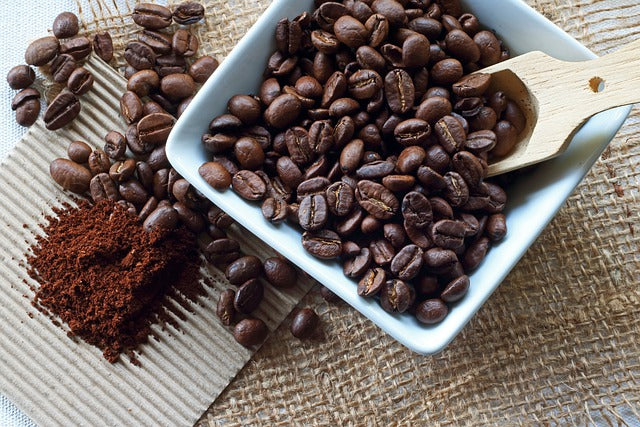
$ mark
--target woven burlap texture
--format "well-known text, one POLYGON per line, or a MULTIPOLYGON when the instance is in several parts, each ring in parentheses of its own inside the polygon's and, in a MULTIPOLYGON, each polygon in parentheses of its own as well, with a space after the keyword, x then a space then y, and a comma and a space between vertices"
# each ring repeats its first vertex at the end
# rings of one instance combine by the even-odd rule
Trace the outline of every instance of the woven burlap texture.
MULTIPOLYGON (((561 211, 497 291, 452 344, 437 356, 418 356, 397 343, 346 304, 330 305, 323 301, 316 288, 300 304, 314 307, 321 316, 325 340, 301 342, 291 336, 285 321, 209 410, 200 422, 212 425, 390 425, 395 424, 418 425, 571 425, 634 425, 634 420, 640 420, 640 203, 640 115, 636 108, 620 132, 561 211)), ((527 0, 530 5, 600 55, 638 38, 640 31, 640 7, 635 0, 527 0)), ((206 1, 207 21, 198 28, 203 50, 222 60, 270 2, 266 1, 206 1)), ((132 8, 118 10, 107 0, 80 0, 87 30, 110 29, 119 52, 135 30, 127 16, 132 8)), ((123 65, 121 56, 115 64, 123 65)))

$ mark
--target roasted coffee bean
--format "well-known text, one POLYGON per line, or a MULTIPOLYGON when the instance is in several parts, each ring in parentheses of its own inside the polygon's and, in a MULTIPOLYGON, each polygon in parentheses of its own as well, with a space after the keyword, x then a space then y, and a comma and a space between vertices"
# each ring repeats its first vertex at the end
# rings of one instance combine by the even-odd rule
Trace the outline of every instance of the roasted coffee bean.
POLYGON ((491 80, 491 74, 475 73, 470 75, 465 76, 461 79, 452 85, 452 91, 458 96, 463 98, 466 97, 479 97, 483 95, 489 87, 491 80))
POLYGON ((373 98, 383 87, 383 82, 381 77, 376 71, 365 69, 359 70, 352 74, 348 79, 348 89, 350 94, 356 99, 361 100, 373 98))
POLYGON ((290 188, 295 188, 302 182, 303 176, 302 172, 296 164, 292 161, 290 157, 286 156, 281 156, 277 161, 276 166, 277 174, 284 184, 290 188))
POLYGON ((108 32, 96 33, 93 39, 93 50, 100 58, 106 62, 110 62, 113 58, 113 44, 111 36, 108 32))
POLYGON ((383 231, 385 239, 389 241, 395 249, 401 249, 405 244, 407 240, 407 236, 403 226, 399 224, 395 223, 388 223, 383 225, 383 231))
POLYGON ((340 3, 336 2, 326 2, 319 5, 319 6, 314 13, 314 19, 323 30, 328 31, 333 31, 334 24, 337 19, 344 15, 348 15, 348 11, 344 5, 340 3))
POLYGON ((235 327, 233 333, 235 340, 242 345, 246 347, 250 347, 261 343, 266 337, 268 333, 268 330, 265 324, 261 319, 253 318, 245 318, 238 322, 235 327))
POLYGON ((297 281, 297 271, 291 263, 283 258, 279 257, 272 257, 265 260, 263 266, 265 276, 269 283, 275 287, 280 288, 290 288, 296 285, 297 281))
POLYGON ((138 121, 142 118, 143 110, 142 102, 136 93, 130 91, 126 91, 122 96, 120 100, 120 110, 122 115, 125 119, 127 123, 131 124, 138 121))
POLYGON ((458 249, 464 242, 464 240, 466 229, 464 222, 453 220, 444 219, 434 223, 431 227, 431 237, 433 242, 438 246, 445 249, 458 249))
POLYGON ((322 230, 314 232, 307 231, 303 233, 302 242, 303 248, 316 257, 324 259, 329 259, 339 257, 342 251, 342 243, 338 234, 330 230, 322 230))
POLYGON ((428 166, 420 166, 417 171, 416 175, 418 179, 428 193, 436 192, 446 187, 446 181, 443 176, 428 166))
POLYGON ((22 126, 31 126, 37 119, 41 107, 39 99, 40 95, 36 89, 30 88, 22 90, 14 96, 11 106, 16 112, 16 122, 22 126))
POLYGON ((403 41, 402 48, 402 61, 405 67, 423 67, 427 65, 429 61, 429 40, 423 34, 412 34, 403 41))
POLYGON ((340 221, 336 224, 335 228, 338 233, 343 236, 347 236, 352 234, 359 229, 362 222, 365 216, 365 212, 359 208, 355 208, 347 215, 340 221))
POLYGON ((223 190, 228 188, 231 184, 231 175, 220 162, 207 162, 199 167, 198 172, 207 183, 217 190, 223 190))
POLYGON ((343 271, 346 276, 352 278, 358 278, 362 276, 370 266, 372 262, 372 256, 370 250, 367 248, 362 248, 357 255, 354 256, 345 261, 343 265, 343 271))
POLYGON ((394 128, 394 136, 397 142, 404 146, 420 145, 424 145, 427 143, 431 130, 429 123, 421 119, 413 118, 401 122, 394 128))
POLYGON ((426 157, 426 152, 422 147, 418 146, 411 146, 402 150, 400 154, 396 163, 396 169, 400 172, 404 174, 410 174, 416 171, 424 161, 426 157))
POLYGON ((316 49, 321 52, 327 54, 332 54, 337 52, 340 46, 340 41, 331 33, 326 31, 320 30, 315 30, 311 32, 311 42, 316 49))
POLYGON ((490 245, 490 241, 488 237, 481 237, 470 245, 465 252, 462 262, 465 271, 471 271, 477 268, 486 255, 490 245))
POLYGON ((198 22, 204 18, 204 8, 200 3, 189 1, 180 3, 174 10, 173 13, 173 20, 177 23, 181 25, 189 25, 194 24, 198 22))
POLYGON ((355 139, 350 142, 343 148, 341 152, 339 161, 342 172, 346 174, 354 172, 360 163, 363 157, 364 153, 364 142, 360 139, 355 139))
POLYGON ((526 125, 526 119, 523 113, 518 104, 513 101, 509 100, 504 110, 503 116, 505 120, 511 123, 515 127, 518 134, 523 131, 526 125))
POLYGON ((356 176, 360 179, 367 179, 371 180, 376 179, 380 179, 390 174, 394 170, 395 166, 393 162, 382 160, 378 160, 365 164, 356 170, 356 176))
POLYGON ((300 202, 308 196, 313 195, 317 195, 321 194, 324 195, 326 190, 331 183, 327 178, 321 177, 315 177, 306 180, 300 183, 296 189, 297 197, 297 201, 300 202))
POLYGON ((464 180, 469 187, 469 188, 473 189, 479 186, 484 177, 483 167, 477 157, 467 151, 461 151, 452 156, 452 164, 453 168, 464 180))
POLYGON ((319 319, 318 315, 310 308, 303 308, 296 313, 293 318, 290 329, 293 336, 299 339, 306 339, 312 337, 316 332, 317 326, 318 328, 319 319))
POLYGON ((307 98, 316 99, 320 98, 323 92, 323 88, 321 84, 316 79, 311 76, 303 76, 296 81, 295 86, 296 91, 302 96, 307 98))
POLYGON ((197 51, 199 46, 199 42, 196 36, 191 34, 188 30, 181 28, 176 31, 173 36, 172 43, 172 48, 176 55, 181 55, 187 57, 193 56, 197 51))
POLYGON ((443 301, 451 303, 460 300, 467 292, 470 284, 469 277, 464 274, 448 283, 445 287, 440 295, 440 297, 443 301))
POLYGON ((228 265, 225 271, 225 276, 230 283, 238 286, 246 282, 251 279, 258 279, 262 273, 262 262, 255 256, 248 255, 237 259, 228 265))
POLYGON ((418 228, 424 228, 430 224, 433 218, 431 205, 428 199, 421 193, 413 191, 406 194, 402 202, 402 208, 401 208, 405 223, 418 228))
POLYGON ((304 198, 300 203, 298 213, 298 218, 299 224, 304 230, 311 231, 321 230, 327 223, 328 219, 328 209, 327 202, 323 194, 317 194, 313 195, 310 195, 304 198))
POLYGON ((167 8, 159 5, 148 3, 140 3, 135 6, 132 16, 135 23, 145 28, 154 30, 168 27, 171 23, 172 19, 172 12, 167 8))
POLYGON ((480 50, 478 46, 468 34, 460 29, 453 29, 448 32, 445 38, 446 49, 449 54, 465 63, 472 63, 477 62, 480 58, 480 50))
POLYGON ((415 299, 415 292, 412 287, 402 280, 396 279, 386 281, 380 292, 380 306, 386 311, 390 313, 403 313, 412 305, 415 299))
POLYGON ((423 257, 424 265, 428 272, 436 274, 442 274, 451 270, 458 261, 457 256, 452 250, 437 248, 432 248, 425 251, 423 257))
POLYGON ((226 238, 221 238, 215 240, 206 246, 204 250, 205 255, 209 261, 217 265, 221 265, 230 263, 239 258, 240 258, 240 248, 237 241, 226 238))
POLYGON ((360 107, 358 102, 354 99, 350 98, 339 98, 332 103, 329 107, 330 116, 338 118, 343 116, 356 114, 360 107))
POLYGON ((151 196, 140 210, 138 214, 138 219, 140 222, 144 222, 149 216, 158 206, 158 201, 155 197, 151 196))
POLYGON ((347 215, 352 210, 355 203, 354 191, 352 187, 343 182, 337 182, 330 185, 326 190, 326 198, 329 210, 336 216, 341 217, 347 215))
POLYGON ((395 251, 392 245, 385 239, 378 239, 372 241, 369 245, 369 249, 373 258, 374 262, 380 266, 387 266, 392 260, 395 255, 395 251))
POLYGON ((408 22, 408 28, 427 37, 430 40, 439 38, 442 31, 442 24, 438 20, 430 18, 425 16, 420 16, 422 17, 417 17, 408 22))
POLYGON ((174 208, 169 206, 158 206, 147 218, 143 223, 143 229, 148 232, 161 229, 170 230, 175 229, 179 221, 178 215, 174 208))
POLYGON ((52 161, 49 168, 50 174, 54 181, 64 189, 77 194, 82 194, 89 190, 90 182, 92 178, 92 174, 88 169, 73 161, 61 158, 59 158, 52 161))
POLYGON ((172 50, 172 38, 167 34, 155 31, 148 30, 144 30, 138 34, 138 41, 147 45, 156 53, 159 55, 169 54, 172 50))
POLYGON ((394 69, 385 76, 384 89, 389 107, 395 114, 405 114, 414 106, 414 87, 413 82, 410 76, 406 71, 399 69, 394 69))
POLYGON ((79 24, 77 16, 71 12, 61 12, 55 19, 53 23, 52 30, 53 34, 59 39, 68 38, 75 36, 79 30, 79 24))
POLYGON ((235 292, 230 289, 226 289, 221 293, 217 303, 216 313, 221 321, 225 326, 229 326, 234 323, 236 313, 234 308, 235 292))
POLYGON ((439 96, 432 96, 422 101, 416 111, 416 118, 421 119, 433 125, 439 120, 445 116, 451 114, 452 110, 451 102, 446 98, 439 96))
POLYGON ((147 69, 136 72, 128 79, 127 90, 136 93, 140 97, 145 97, 151 92, 159 87, 160 83, 160 79, 157 73, 152 70, 147 69))
POLYGON ((259 92, 259 97, 264 104, 268 106, 279 96, 281 95, 281 87, 277 79, 273 78, 269 78, 264 81, 261 85, 259 92))
POLYGON ((500 213, 504 208, 507 200, 507 196, 505 192, 502 188, 497 185, 490 183, 484 183, 489 200, 488 204, 485 208, 487 212, 494 214, 500 213))
POLYGON ((138 133, 138 129, 136 123, 129 125, 125 132, 125 138, 127 142, 127 145, 133 154, 138 155, 143 155, 147 154, 153 150, 153 145, 149 144, 143 144, 140 140, 138 133))
POLYGON ((131 159, 127 159, 123 161, 118 161, 111 165, 109 169, 109 175, 111 179, 117 183, 128 181, 133 175, 136 170, 136 164, 135 160, 131 159))
POLYGON ((170 74, 163 77, 160 82, 160 88, 163 94, 167 96, 169 99, 176 100, 180 100, 192 96, 195 92, 195 83, 190 75, 182 73, 176 73, 174 74, 170 74))
MULTIPOLYGON (((148 199, 149 195, 146 190, 139 181, 133 179, 128 181, 122 182, 120 183, 118 188, 119 192, 123 199, 137 206, 142 206, 148 199)), ((172 227, 166 227, 169 228, 174 228, 172 227)))
POLYGON ((251 125, 258 121, 261 115, 260 103, 253 97, 245 95, 236 95, 229 99, 227 105, 229 112, 238 118, 246 125, 251 125))
POLYGON ((236 142, 234 146, 234 154, 243 169, 257 170, 264 162, 265 157, 261 146, 255 139, 247 137, 241 137, 236 142))
POLYGON ((74 95, 80 96, 86 93, 93 87, 94 81, 94 77, 86 68, 82 67, 77 67, 71 74, 68 79, 67 83, 67 87, 74 95))
POLYGON ((489 66, 499 62, 501 53, 500 42, 492 32, 484 30, 477 33, 473 38, 473 40, 480 50, 480 62, 482 66, 489 66))
POLYGON ((356 198, 361 207, 376 218, 381 219, 389 219, 397 213, 399 207, 399 203, 396 197, 387 189, 382 185, 372 181, 367 180, 363 180, 358 182, 356 189, 356 198))
POLYGON ((232 187, 240 196, 248 200, 261 200, 265 195, 267 190, 265 182, 257 175, 253 172, 248 170, 241 170, 232 177, 232 187))
POLYGON ((288 207, 287 202, 280 198, 268 197, 270 198, 265 199, 263 203, 261 208, 263 216, 269 221, 273 223, 279 223, 287 219, 288 215, 288 207))
POLYGON ((119 197, 118 189, 116 185, 107 173, 100 173, 95 175, 90 182, 90 191, 92 199, 95 204, 102 200, 107 200, 117 201, 119 197))
POLYGON ((24 89, 29 87, 35 80, 35 73, 33 69, 27 65, 19 65, 10 69, 9 73, 7 75, 7 81, 11 89, 24 89))
POLYGON ((184 203, 188 208, 194 209, 201 206, 201 200, 196 193, 195 188, 186 180, 181 178, 174 172, 177 177, 172 184, 171 175, 172 168, 169 175, 168 186, 169 193, 174 199, 184 203))
POLYGON ((371 297, 379 293, 381 289, 382 289, 386 282, 386 273, 384 269, 377 267, 368 270, 361 279, 358 284, 357 291, 358 295, 365 297, 371 297))
POLYGON ((295 120, 296 120, 301 111, 301 104, 298 98, 289 94, 283 94, 274 99, 265 111, 264 114, 264 119, 267 124, 275 128, 281 129, 285 128, 295 120))
POLYGON ((434 126, 435 133, 440 143, 449 154, 459 150, 460 148, 464 146, 466 139, 466 134, 460 122, 455 117, 448 115, 440 119, 434 126))
POLYGON ((367 215, 362 221, 360 227, 361 231, 364 235, 368 235, 376 232, 380 228, 382 227, 382 220, 377 219, 370 215, 367 215))
POLYGON ((33 41, 28 47, 25 52, 25 62, 29 65, 41 66, 46 64, 52 60, 58 53, 60 49, 60 45, 58 39, 52 36, 47 36, 33 41))
POLYGON ((361 22, 349 15, 345 15, 336 20, 333 26, 334 33, 338 40, 347 46, 353 49, 357 49, 358 47, 367 43, 369 35, 369 32, 361 22))
POLYGON ((482 130, 480 131, 473 132, 468 135, 465 143, 465 147, 469 150, 478 155, 482 153, 490 151, 496 144, 497 140, 496 134, 490 130, 482 130))
POLYGON ((462 176, 456 172, 447 172, 444 176, 445 186, 442 194, 452 207, 459 207, 464 205, 469 198, 469 189, 462 176))
POLYGON ((125 60, 134 68, 138 70, 149 69, 155 65, 156 55, 152 48, 141 42, 132 41, 127 44, 124 54, 125 60))
POLYGON ((45 127, 49 130, 56 130, 65 126, 75 119, 78 115, 80 113, 81 107, 79 100, 74 94, 67 90, 64 90, 53 99, 44 114, 45 127))
POLYGON ((184 57, 177 55, 172 52, 172 53, 164 55, 157 57, 155 70, 161 78, 173 74, 180 74, 185 73, 186 69, 186 62, 184 57))
POLYGON ((60 44, 60 53, 69 55, 78 61, 82 60, 88 56, 91 53, 92 47, 91 41, 86 37, 80 36, 68 40, 60 44))
POLYGON ((438 85, 448 85, 457 82, 463 75, 463 68, 461 63, 457 59, 451 58, 447 58, 439 61, 432 66, 430 77, 431 75, 432 82, 438 85))
POLYGON ((377 0, 372 3, 371 9, 377 14, 383 15, 388 20, 390 25, 396 27, 406 26, 407 22, 408 22, 404 8, 401 3, 394 0, 377 0))
POLYGON ((506 108, 507 104, 509 100, 505 93, 502 91, 497 91, 491 95, 488 100, 488 105, 497 115, 501 115, 506 108))
POLYGON ((100 173, 105 173, 109 171, 111 164, 109 158, 103 149, 96 149, 91 152, 88 159, 88 166, 94 176, 100 173))
POLYGON ((219 132, 233 132, 238 130, 242 128, 242 123, 236 116, 229 114, 223 114, 216 117, 210 122, 209 127, 210 131, 214 133, 219 132))
POLYGON ((508 121, 502 120, 497 123, 493 129, 496 136, 496 144, 491 151, 492 155, 500 157, 504 156, 511 152, 517 143, 518 133, 517 129, 508 121))
POLYGON ((182 202, 177 202, 173 204, 173 208, 175 209, 182 224, 183 224, 190 230, 195 233, 199 233, 201 231, 205 228, 205 221, 202 215, 198 212, 190 208, 182 202))
POLYGON ((67 154, 70 160, 76 163, 81 164, 86 163, 92 151, 92 149, 89 145, 82 141, 74 141, 69 144, 67 150, 67 154))
POLYGON ((489 216, 486 223, 485 233, 493 242, 498 241, 503 239, 507 232, 506 219, 504 214, 494 214, 489 216))
POLYGON ((193 99, 194 97, 195 96, 190 96, 190 97, 183 99, 178 106, 176 114, 176 117, 179 118, 184 112, 193 99))
POLYGON ((437 299, 428 299, 417 305, 415 315, 418 321, 425 324, 435 324, 440 322, 448 315, 448 308, 442 300, 435 298, 437 299))
POLYGON ((416 277, 422 268, 423 260, 423 250, 419 247, 415 245, 407 245, 398 252, 391 262, 390 267, 392 273, 401 280, 408 281, 416 277))
MULTIPOLYGON (((248 280, 240 285, 235 295, 234 302, 234 308, 239 312, 245 314, 249 314, 257 308, 262 300, 264 295, 264 288, 261 282, 255 278, 248 280)), ((233 265, 243 258, 239 258, 241 259, 234 261, 233 265)))
POLYGON ((137 124, 138 137, 141 143, 147 145, 152 145, 163 144, 165 143, 172 128, 175 120, 171 115, 160 113, 156 113, 143 117, 137 124))

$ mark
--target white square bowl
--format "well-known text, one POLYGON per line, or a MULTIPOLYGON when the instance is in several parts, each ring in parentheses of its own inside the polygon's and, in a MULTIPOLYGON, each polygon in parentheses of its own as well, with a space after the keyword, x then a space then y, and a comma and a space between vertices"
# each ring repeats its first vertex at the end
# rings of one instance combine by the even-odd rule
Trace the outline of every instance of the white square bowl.
MULTIPOLYGON (((211 188, 198 174, 198 167, 209 159, 200 139, 212 118, 226 111, 226 102, 232 95, 257 93, 268 58, 275 49, 274 31, 277 21, 284 17, 293 18, 304 11, 313 10, 313 0, 275 0, 201 89, 174 127, 166 146, 167 155, 174 168, 208 198, 250 231, 335 293, 404 345, 418 353, 431 354, 442 350, 459 332, 497 287, 542 231, 597 159, 624 121, 631 107, 622 107, 602 113, 590 119, 575 136, 568 150, 561 156, 545 163, 507 188, 509 199, 506 209, 508 233, 502 242, 491 249, 478 269, 470 276, 471 286, 466 296, 452 306, 446 319, 435 326, 424 326, 409 314, 393 315, 383 311, 376 300, 363 298, 357 295, 355 282, 343 275, 342 269, 337 261, 325 262, 308 255, 301 246, 301 232, 287 224, 273 225, 263 218, 259 204, 246 202, 230 190, 219 192, 211 188)), ((496 31, 509 47, 513 55, 533 50, 539 50, 563 60, 584 60, 596 56, 521 0, 502 0, 498 2, 483 0, 463 1, 466 10, 475 14, 484 26, 496 31)))

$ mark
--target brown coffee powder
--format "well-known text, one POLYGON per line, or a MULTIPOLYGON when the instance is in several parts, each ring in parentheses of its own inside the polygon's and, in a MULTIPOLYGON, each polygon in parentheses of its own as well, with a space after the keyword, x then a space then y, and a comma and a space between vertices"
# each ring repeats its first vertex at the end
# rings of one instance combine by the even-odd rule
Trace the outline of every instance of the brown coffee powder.
POLYGON ((38 238, 27 259, 30 275, 41 284, 35 291, 33 303, 41 311, 58 317, 69 326, 71 336, 77 336, 100 348, 108 361, 115 362, 124 351, 129 354, 136 363, 132 350, 139 344, 146 341, 151 333, 150 325, 162 320, 162 313, 167 310, 166 297, 171 296, 183 305, 193 300, 203 289, 199 273, 200 260, 193 235, 182 227, 174 231, 158 230, 148 233, 144 231, 136 216, 112 201, 101 201, 96 206, 82 200, 77 207, 66 206, 56 211, 57 217, 47 217, 49 224, 43 227, 44 235, 38 238))

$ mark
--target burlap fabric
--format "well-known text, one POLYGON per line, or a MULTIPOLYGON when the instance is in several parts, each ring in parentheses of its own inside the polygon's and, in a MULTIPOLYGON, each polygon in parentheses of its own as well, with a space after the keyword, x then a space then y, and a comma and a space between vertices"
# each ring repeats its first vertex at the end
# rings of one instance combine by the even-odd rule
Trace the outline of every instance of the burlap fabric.
MULTIPOLYGON (((212 425, 372 425, 376 424, 437 425, 568 425, 634 425, 640 418, 640 140, 640 115, 636 108, 626 124, 561 211, 489 301, 450 346, 437 356, 420 356, 406 349, 345 304, 330 305, 323 301, 316 288, 300 304, 314 307, 322 317, 325 340, 302 343, 291 336, 286 321, 209 409, 200 422, 212 425)), ((634 0, 526 0, 529 4, 600 55, 638 38, 640 31, 640 5, 634 0)), ((270 2, 266 0, 206 1, 207 21, 198 28, 203 50, 222 60, 270 2)), ((79 3, 88 30, 110 29, 119 52, 135 30, 127 16, 131 10, 117 10, 109 0, 84 0, 79 3)))

